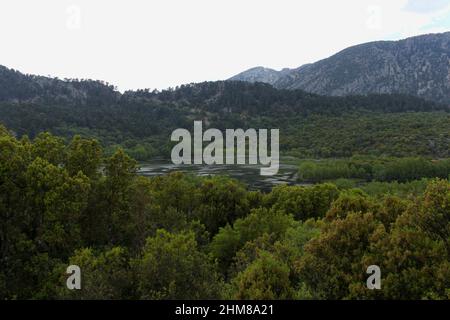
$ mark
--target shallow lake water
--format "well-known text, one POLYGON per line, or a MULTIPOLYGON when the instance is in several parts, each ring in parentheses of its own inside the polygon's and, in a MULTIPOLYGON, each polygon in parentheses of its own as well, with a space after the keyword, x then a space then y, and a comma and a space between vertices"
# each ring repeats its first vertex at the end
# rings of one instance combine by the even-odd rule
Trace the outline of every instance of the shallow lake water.
POLYGON ((297 173, 298 167, 295 165, 281 163, 278 173, 273 176, 264 176, 260 175, 260 165, 184 165, 186 164, 176 165, 170 162, 170 160, 155 160, 150 162, 140 163, 140 167, 139 174, 146 176, 156 176, 166 174, 171 172, 178 171, 193 174, 200 176, 226 175, 236 179, 246 184, 251 189, 255 190, 257 189, 266 191, 279 184, 300 185, 306 185, 303 183, 298 183, 297 178, 297 173))

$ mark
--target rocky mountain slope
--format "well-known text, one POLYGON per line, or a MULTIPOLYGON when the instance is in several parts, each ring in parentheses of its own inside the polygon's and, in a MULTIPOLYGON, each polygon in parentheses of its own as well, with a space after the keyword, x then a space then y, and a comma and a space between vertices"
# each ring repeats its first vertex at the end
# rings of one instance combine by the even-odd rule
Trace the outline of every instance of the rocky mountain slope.
POLYGON ((238 81, 255 82, 260 82, 267 83, 273 85, 282 77, 288 74, 291 70, 287 68, 280 71, 276 71, 276 70, 259 66, 259 67, 252 68, 229 79, 229 80, 233 81, 234 80, 238 81))
POLYGON ((253 68, 229 79, 254 82, 265 82, 282 89, 300 89, 318 94, 339 96, 353 94, 384 93, 400 93, 414 95, 427 99, 450 105, 450 32, 438 34, 431 34, 414 37, 398 41, 380 41, 362 44, 348 48, 326 59, 296 69, 277 71, 261 68, 253 68))

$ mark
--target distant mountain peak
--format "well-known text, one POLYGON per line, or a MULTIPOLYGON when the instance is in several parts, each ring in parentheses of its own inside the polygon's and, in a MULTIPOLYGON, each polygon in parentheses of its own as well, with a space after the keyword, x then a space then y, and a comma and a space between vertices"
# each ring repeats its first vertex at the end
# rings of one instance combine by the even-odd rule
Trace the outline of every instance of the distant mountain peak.
POLYGON ((229 79, 252 82, 265 82, 282 89, 299 89, 318 94, 339 96, 351 94, 390 93, 398 93, 414 95, 441 103, 450 104, 450 32, 445 33, 421 35, 397 41, 378 41, 361 44, 347 48, 326 59, 294 69, 285 69, 278 71, 261 67, 253 68, 243 72, 229 79))
POLYGON ((247 70, 229 79, 230 80, 235 81, 258 82, 262 82, 267 83, 272 85, 276 83, 282 75, 283 75, 291 70, 287 68, 282 69, 281 71, 277 71, 273 69, 267 68, 259 66, 247 70))

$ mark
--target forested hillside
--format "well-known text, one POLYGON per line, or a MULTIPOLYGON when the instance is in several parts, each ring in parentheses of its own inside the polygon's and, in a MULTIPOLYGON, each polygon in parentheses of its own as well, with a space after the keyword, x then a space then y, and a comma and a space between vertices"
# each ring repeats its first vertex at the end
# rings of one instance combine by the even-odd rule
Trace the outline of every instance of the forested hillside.
POLYGON ((177 128, 191 129, 194 120, 203 120, 205 127, 228 128, 280 128, 280 142, 281 152, 303 158, 346 157, 358 154, 371 155, 449 157, 450 116, 448 107, 409 96, 399 95, 382 95, 331 97, 309 94, 299 90, 279 90, 262 83, 253 84, 242 82, 208 82, 183 86, 161 92, 145 90, 131 91, 121 94, 108 85, 93 81, 66 81, 25 75, 9 70, 0 76, 0 121, 18 136, 26 135, 33 137, 40 132, 47 131, 69 139, 75 134, 98 139, 109 155, 120 145, 131 155, 139 160, 147 160, 156 156, 168 157, 171 146, 169 139, 172 131, 177 128))

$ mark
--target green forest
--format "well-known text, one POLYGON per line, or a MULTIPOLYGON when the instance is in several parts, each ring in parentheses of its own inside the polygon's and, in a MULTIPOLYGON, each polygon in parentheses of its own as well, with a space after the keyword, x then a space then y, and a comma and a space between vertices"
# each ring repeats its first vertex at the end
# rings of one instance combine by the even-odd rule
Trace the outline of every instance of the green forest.
POLYGON ((0 82, 0 121, 17 136, 28 135, 31 139, 45 130, 68 140, 78 134, 85 138, 95 138, 100 142, 106 154, 111 155, 119 148, 123 148, 129 155, 139 161, 149 160, 155 157, 169 158, 172 145, 169 138, 173 130, 181 127, 192 131, 193 120, 203 121, 205 128, 217 128, 222 130, 228 128, 280 128, 280 154, 300 158, 345 158, 357 155, 407 157, 450 158, 450 106, 438 104, 411 96, 374 94, 365 96, 328 97, 307 93, 300 90, 278 90, 267 84, 224 81, 199 83, 161 91, 137 90, 121 94, 112 87, 95 81, 81 81, 63 82, 55 79, 44 86, 31 86, 29 78, 11 75, 3 89, 0 82), (66 96, 72 92, 76 92, 76 96, 66 96))
MULTIPOLYGON (((251 191, 239 181, 223 176, 198 177, 177 172, 152 178, 137 175, 138 162, 120 148, 108 151, 107 134, 102 135, 102 120, 101 111, 92 109, 92 115, 99 111, 99 124, 86 132, 99 134, 99 140, 71 133, 82 133, 85 124, 69 127, 65 123, 96 120, 88 116, 83 120, 72 113, 64 113, 64 107, 54 109, 52 117, 44 112, 45 106, 15 105, 17 111, 7 103, 2 105, 2 116, 11 128, 0 127, 0 299, 450 299, 450 188, 448 159, 432 160, 448 156, 448 112, 414 111, 403 115, 372 110, 381 121, 372 124, 368 121, 351 122, 352 116, 335 115, 348 133, 360 126, 366 130, 349 136, 333 149, 328 136, 338 139, 345 134, 332 128, 312 140, 287 152, 307 152, 317 156, 343 156, 347 159, 299 162, 299 179, 314 182, 311 186, 276 186, 269 192, 251 191), (382 271, 382 290, 368 290, 366 286, 368 265, 378 265, 382 271), (82 290, 68 290, 66 268, 73 264, 80 266, 82 273, 82 290), (28 110, 27 117, 12 117, 22 108, 28 110), (44 130, 61 133, 61 137, 49 133, 44 130)), ((135 135, 125 130, 123 138, 145 136, 144 123, 135 125, 135 135)), ((315 112, 313 119, 327 122, 325 115, 315 112)), ((246 120, 231 114, 233 124, 246 120)), ((183 92, 166 92, 167 100, 183 92)), ((126 120, 114 124, 132 127, 126 120)), ((163 113, 168 110, 145 109, 163 113)), ((269 121, 260 117, 251 121, 269 121)))

